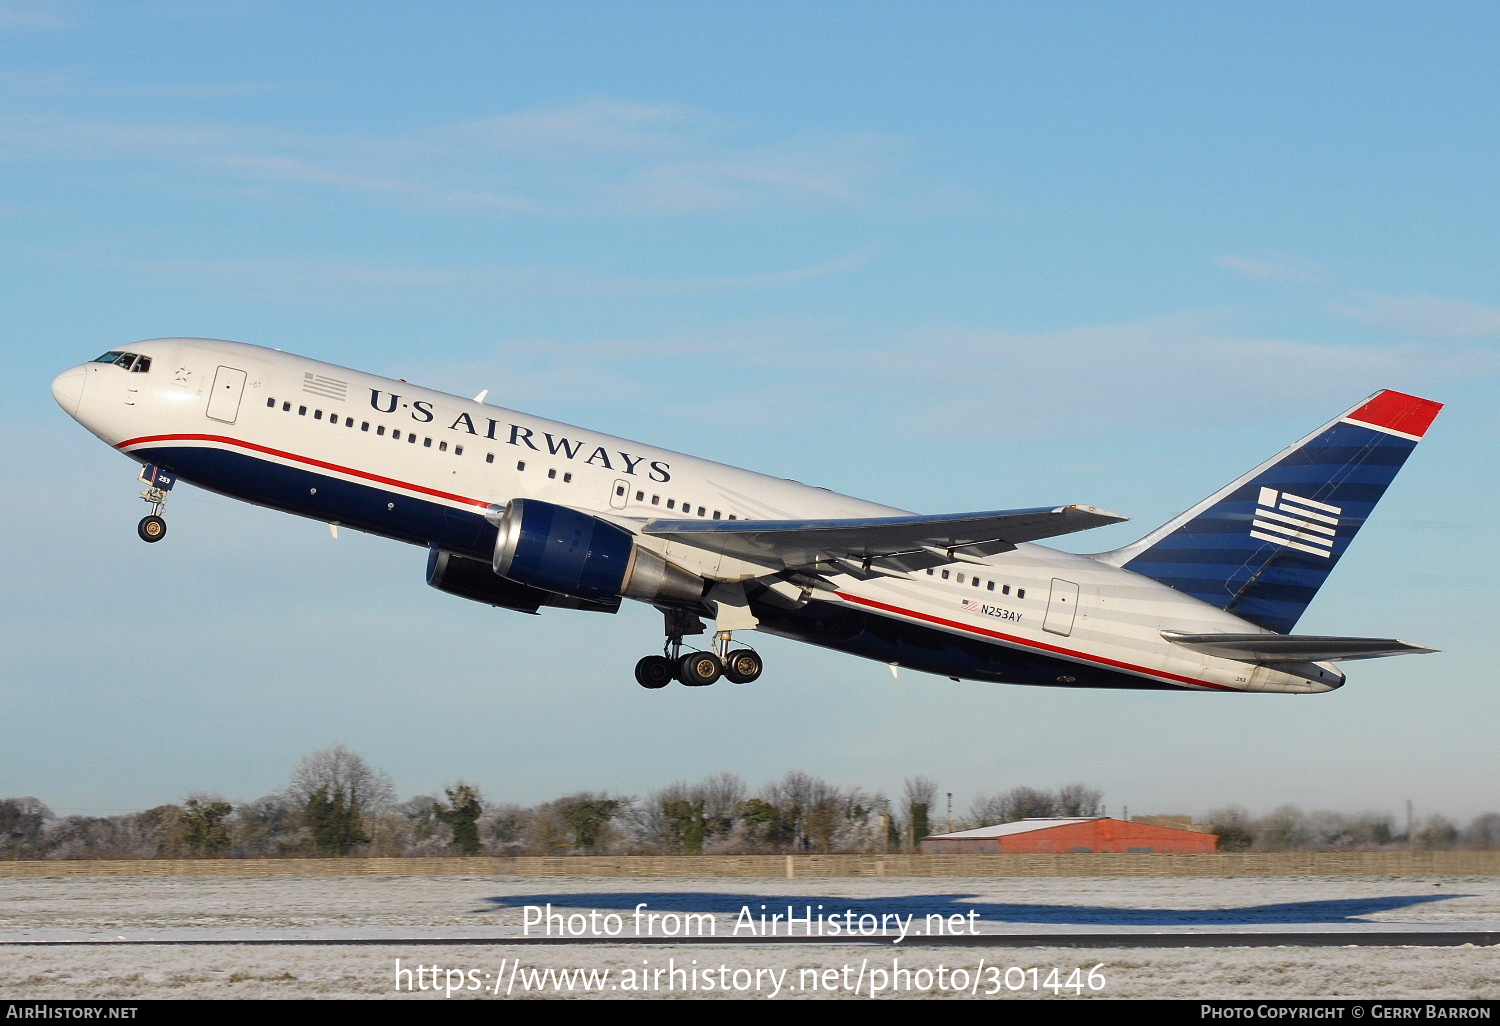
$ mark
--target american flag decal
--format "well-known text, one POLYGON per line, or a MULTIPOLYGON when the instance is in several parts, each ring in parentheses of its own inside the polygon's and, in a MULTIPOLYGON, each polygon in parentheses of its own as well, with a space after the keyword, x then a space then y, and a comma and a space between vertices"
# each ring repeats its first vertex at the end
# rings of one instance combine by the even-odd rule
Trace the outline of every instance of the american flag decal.
POLYGON ((974 612, 981 612, 981 604, 978 600, 962 600, 962 608, 967 611, 974 612))
POLYGON ((1252 538, 1270 542, 1324 558, 1331 556, 1341 508, 1268 487, 1261 487, 1250 534, 1252 538))
POLYGON ((321 397, 343 401, 347 398, 347 383, 341 380, 330 377, 309 372, 304 372, 303 391, 321 397))

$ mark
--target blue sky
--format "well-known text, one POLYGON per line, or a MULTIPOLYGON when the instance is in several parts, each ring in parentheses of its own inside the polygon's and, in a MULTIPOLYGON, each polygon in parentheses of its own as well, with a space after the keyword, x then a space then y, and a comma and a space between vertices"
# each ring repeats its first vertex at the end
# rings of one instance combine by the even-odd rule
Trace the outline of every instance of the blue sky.
POLYGON ((1446 814, 1461 819, 1498 806, 1493 610, 1500 324, 1500 73, 1492 55, 1500 17, 1484 5, 755 4, 107 4, 0 0, 0 413, 11 527, 0 546, 7 581, 0 792, 36 795, 60 812, 132 810, 207 790, 246 800, 281 787, 300 755, 340 740, 392 774, 403 796, 470 779, 492 800, 530 803, 582 788, 635 793, 729 769, 758 785, 792 768, 891 792, 923 773, 964 806, 976 793, 1081 781, 1102 788, 1113 812, 1202 812, 1227 804, 1446 814), (512 616, 439 594, 422 585, 423 553, 181 488, 172 498, 168 542, 141 546, 133 469, 57 410, 46 387, 57 371, 130 340, 166 335, 232 337, 489 400, 924 512, 1086 502, 1121 511, 1134 522, 1068 540, 1077 550, 1104 550, 1136 537, 1371 392, 1394 387, 1449 404, 1298 630, 1412 638, 1442 655, 1351 664, 1345 690, 1308 698, 1085 693, 953 683, 765 638, 768 674, 753 687, 641 692, 629 670, 658 640, 657 614, 512 616))

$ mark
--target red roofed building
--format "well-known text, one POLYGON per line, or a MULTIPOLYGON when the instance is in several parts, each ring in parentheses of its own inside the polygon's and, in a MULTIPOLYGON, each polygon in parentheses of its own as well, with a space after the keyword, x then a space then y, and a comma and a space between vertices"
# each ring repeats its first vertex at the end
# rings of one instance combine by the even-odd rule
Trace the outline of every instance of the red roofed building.
POLYGON ((1121 853, 1216 853, 1218 836, 1210 833, 1133 822, 1103 817, 1032 819, 921 838, 920 849, 923 854, 973 854, 977 853, 1042 854, 1098 852, 1121 853))

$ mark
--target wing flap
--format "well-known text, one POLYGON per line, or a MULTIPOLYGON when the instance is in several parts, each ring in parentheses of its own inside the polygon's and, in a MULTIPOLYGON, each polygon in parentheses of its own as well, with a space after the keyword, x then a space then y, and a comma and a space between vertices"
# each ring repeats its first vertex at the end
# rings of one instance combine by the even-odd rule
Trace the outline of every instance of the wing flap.
POLYGON ((1017 510, 935 515, 813 520, 650 520, 640 528, 644 534, 779 568, 811 568, 823 563, 856 564, 909 572, 959 561, 975 561, 1013 548, 1018 544, 1124 521, 1124 516, 1091 506, 1071 505, 1017 510))
POLYGON ((1427 654, 1438 650, 1397 639, 1263 634, 1193 634, 1162 630, 1161 636, 1171 642, 1208 655, 1260 663, 1338 661, 1410 654, 1427 654))

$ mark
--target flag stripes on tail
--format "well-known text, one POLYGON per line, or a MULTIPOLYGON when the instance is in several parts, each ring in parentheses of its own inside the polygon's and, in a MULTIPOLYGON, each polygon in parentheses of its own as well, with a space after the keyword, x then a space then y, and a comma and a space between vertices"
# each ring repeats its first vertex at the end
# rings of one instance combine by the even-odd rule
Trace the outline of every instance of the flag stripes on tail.
POLYGON ((1096 558, 1143 575, 1273 631, 1289 633, 1442 406, 1436 402, 1388 390, 1375 395, 1135 543, 1096 558))

